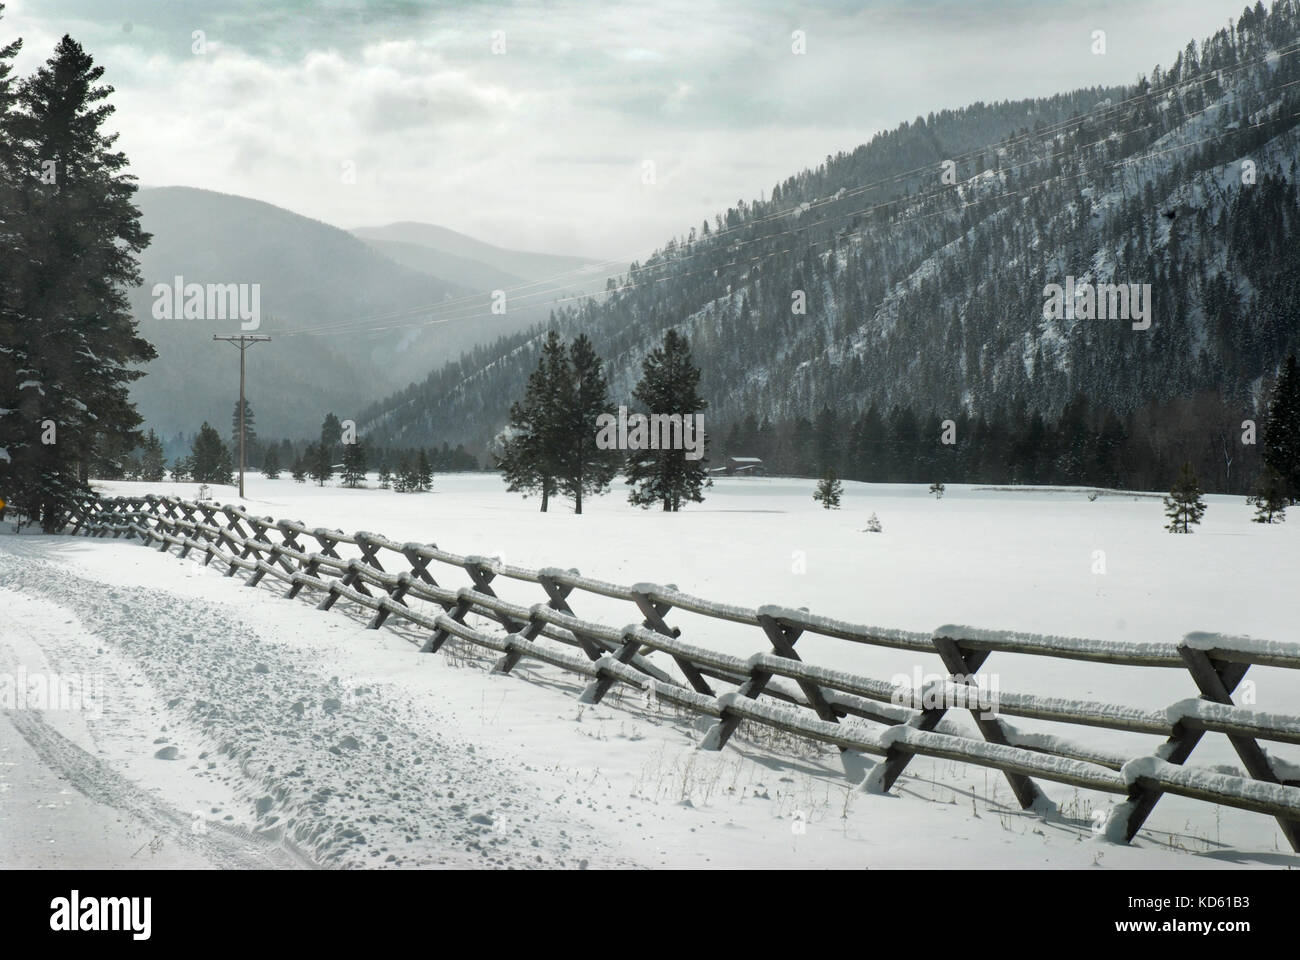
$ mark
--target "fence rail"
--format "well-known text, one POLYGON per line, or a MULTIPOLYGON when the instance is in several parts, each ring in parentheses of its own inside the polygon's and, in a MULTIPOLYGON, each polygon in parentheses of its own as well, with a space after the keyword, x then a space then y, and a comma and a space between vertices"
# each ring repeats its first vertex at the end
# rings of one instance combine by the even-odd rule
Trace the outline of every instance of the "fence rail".
POLYGON ((854 624, 772 605, 755 609, 723 604, 655 584, 618 585, 559 568, 532 569, 365 532, 350 534, 251 514, 242 507, 153 495, 140 498, 89 499, 72 512, 71 533, 132 538, 225 564, 227 577, 241 570, 252 588, 268 577, 283 583, 290 598, 310 589, 326 611, 342 599, 368 610, 373 630, 394 616, 430 632, 420 651, 434 653, 452 637, 499 655, 493 670, 507 674, 524 659, 537 660, 588 679, 582 701, 596 704, 617 684, 715 720, 700 746, 719 751, 744 721, 880 758, 861 785, 865 790, 888 791, 915 755, 947 759, 1000 770, 1023 808, 1047 802, 1037 779, 1123 795, 1104 828, 1110 839, 1131 841, 1165 793, 1274 816, 1292 848, 1300 852, 1300 781, 1282 775, 1292 768, 1274 764, 1257 741, 1300 744, 1300 717, 1243 709, 1231 697, 1251 665, 1300 669, 1300 644, 1200 633, 1188 634, 1179 643, 1102 641, 942 626, 930 635, 854 624), (988 715, 987 694, 970 681, 993 653, 1051 657, 1119 666, 1187 670, 1199 695, 1160 710, 998 691, 995 715, 988 715), (794 646, 802 634, 939 656, 950 676, 941 690, 901 690, 890 683, 803 661, 794 646), (1002 715, 1167 737, 1153 755, 1123 756, 1054 736, 1022 733, 1001 722, 1002 715), (687 642, 664 618, 675 610, 760 629, 772 651, 741 658, 687 642), (1245 777, 1183 766, 1205 733, 1226 734, 1246 769, 1245 777), (639 621, 620 628, 580 617, 569 604, 577 592, 632 603, 639 621), (526 607, 498 596, 490 584, 499 578, 540 586, 547 600, 526 607), (463 570, 473 585, 456 589, 440 585, 430 570, 432 564, 463 570), (944 719, 953 702, 969 710, 981 739, 944 719), (434 617, 411 608, 408 598, 431 602, 444 610, 434 617), (494 621, 505 634, 465 622, 472 615, 494 621), (676 671, 649 660, 657 652, 670 660, 676 671), (360 556, 340 556, 340 545, 360 556))

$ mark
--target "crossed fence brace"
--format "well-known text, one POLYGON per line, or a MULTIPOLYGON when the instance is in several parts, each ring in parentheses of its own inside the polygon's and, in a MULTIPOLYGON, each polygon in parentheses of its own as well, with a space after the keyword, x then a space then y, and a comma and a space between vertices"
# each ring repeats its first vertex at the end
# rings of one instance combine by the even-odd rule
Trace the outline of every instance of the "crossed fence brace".
MULTIPOLYGON (((1254 660, 1233 649, 1201 649, 1201 643, 1211 635, 1193 633, 1186 636, 1177 648, 1204 701, 1233 706, 1232 694, 1240 684, 1254 660)), ((1228 738, 1251 778, 1261 782, 1300 787, 1300 780, 1284 780, 1280 778, 1254 736, 1241 733, 1227 733, 1228 738)), ((1170 763, 1183 765, 1208 730, 1192 718, 1184 718, 1175 722, 1172 734, 1156 755, 1170 763)), ((1143 782, 1140 777, 1128 798, 1129 812, 1125 826, 1125 839, 1131 841, 1150 814, 1162 794, 1157 785, 1143 782)), ((1294 850, 1300 853, 1300 821, 1276 816, 1279 827, 1294 850)))
MULTIPOLYGON (((543 633, 579 647, 592 665, 582 702, 597 703, 633 669, 647 690, 662 684, 684 691, 683 685, 644 658, 647 650, 663 650, 677 666, 693 694, 674 693, 673 698, 690 703, 713 697, 715 721, 700 747, 720 751, 747 717, 762 717, 764 712, 740 706, 763 696, 811 710, 825 728, 850 714, 917 730, 921 740, 939 730, 949 706, 924 706, 905 714, 871 706, 867 701, 817 680, 819 668, 804 665, 794 646, 807 628, 825 635, 937 654, 954 683, 967 683, 995 650, 1041 653, 1111 663, 1151 666, 1184 666, 1206 702, 1235 708, 1232 695, 1253 663, 1300 668, 1300 652, 1273 654, 1209 635, 1189 634, 1176 648, 1154 644, 1110 655, 1052 646, 1038 638, 992 641, 967 628, 942 627, 927 639, 874 636, 850 625, 823 625, 805 612, 766 607, 740 613, 680 594, 674 585, 639 584, 627 589, 583 580, 576 570, 508 568, 493 558, 447 555, 431 544, 395 543, 374 534, 307 528, 301 523, 256 517, 237 507, 154 496, 88 501, 70 515, 73 533, 138 537, 147 545, 159 539, 161 551, 179 544, 183 557, 196 547, 203 550, 205 566, 216 556, 227 562, 226 576, 247 568, 247 586, 256 586, 268 573, 283 574, 293 598, 307 585, 325 592, 318 608, 327 610, 345 596, 375 610, 367 626, 377 630, 396 611, 414 622, 431 622, 409 611, 407 600, 412 595, 438 603, 445 610, 420 650, 435 653, 451 637, 472 633, 464 622, 471 612, 497 621, 509 635, 492 670, 509 674, 543 633), (680 643, 681 630, 664 620, 675 607, 761 627, 771 653, 735 663, 680 643), (569 600, 578 587, 634 602, 643 619, 619 632, 579 618, 569 600), (547 594, 547 603, 524 609, 499 598, 491 584, 501 574, 538 583, 547 594), (454 591, 440 586, 428 570, 434 560, 461 567, 473 586, 454 591), (411 570, 395 575, 386 571, 378 555, 385 548, 405 558, 411 570), (771 684, 778 673, 793 679, 803 699, 771 684), (708 678, 737 685, 735 693, 719 697, 708 678), (361 558, 345 560, 336 549, 341 542, 356 546, 361 558), (299 539, 310 536, 320 548, 307 553, 299 539)), ((1192 712, 1162 726, 1172 733, 1154 755, 1169 764, 1183 765, 1206 732, 1225 732, 1253 781, 1297 789, 1300 781, 1280 779, 1255 737, 1300 743, 1300 736, 1236 719, 1207 719, 1192 712)), ((1131 841, 1171 784, 1157 776, 1137 775, 1128 786, 1124 838, 1131 841)), ((888 791, 919 749, 915 738, 890 738, 864 787, 888 791)), ((1080 715, 1021 708, 1021 715, 1150 732, 1159 727, 1153 714, 1125 727, 1096 703, 1080 715)), ((987 743, 1011 750, 1021 746, 1000 719, 968 705, 979 734, 987 743)), ((1002 771, 1023 809, 1045 802, 1046 796, 1029 774, 1004 767, 1002 771)), ((1300 850, 1300 801, 1274 816, 1293 849, 1300 850)), ((887 696, 880 683, 851 677, 856 693, 879 701, 887 696)), ((1102 758, 1100 762, 1117 770, 1125 761, 1102 758)), ((846 735, 838 745, 847 754, 853 739, 846 735)))

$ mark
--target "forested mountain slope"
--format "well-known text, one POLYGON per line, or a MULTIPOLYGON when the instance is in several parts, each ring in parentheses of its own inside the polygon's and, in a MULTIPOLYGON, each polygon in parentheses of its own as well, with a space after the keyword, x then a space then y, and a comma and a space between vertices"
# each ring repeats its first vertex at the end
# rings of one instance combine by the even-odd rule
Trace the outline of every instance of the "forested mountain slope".
MULTIPOLYGON (((764 201, 743 202, 670 242, 595 299, 573 304, 553 318, 567 335, 585 329, 609 363, 616 398, 629 397, 645 354, 671 326, 687 335, 701 369, 711 429, 752 415, 761 420, 811 416, 827 404, 845 413, 898 404, 944 416, 994 416, 1012 407, 1057 416, 1076 393, 1122 414, 1149 403, 1215 389, 1244 410, 1253 408, 1261 384, 1297 340, 1297 114, 1300 110, 1300 7, 1285 0, 1268 12, 1259 4, 1230 29, 1186 48, 1135 85, 947 111, 916 119, 778 184, 764 201), (1044 319, 1044 288, 1074 282, 1150 284, 1150 328, 1115 319, 1044 319)), ((499 430, 536 359, 537 335, 512 336, 476 350, 373 407, 364 415, 372 434, 399 443, 486 442, 499 430)))

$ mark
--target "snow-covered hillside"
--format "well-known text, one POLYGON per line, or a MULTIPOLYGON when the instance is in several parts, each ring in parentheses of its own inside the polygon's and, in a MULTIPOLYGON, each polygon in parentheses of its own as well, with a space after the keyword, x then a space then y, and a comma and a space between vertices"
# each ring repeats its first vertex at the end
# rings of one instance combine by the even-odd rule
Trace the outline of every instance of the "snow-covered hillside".
MULTIPOLYGON (((714 230, 674 239, 630 272, 605 300, 556 311, 566 337, 585 331, 607 361, 614 398, 629 398, 646 357, 669 326, 687 338, 704 376, 700 386, 714 424, 813 417, 824 404, 841 412, 899 405, 949 418, 961 412, 993 418, 1018 402, 1053 419, 1076 394, 1124 415, 1144 405, 1211 390, 1246 410, 1251 392, 1295 346, 1294 266, 1297 85, 1300 81, 1300 21, 1293 7, 1278 4, 1262 26, 1250 10, 1238 27, 1171 54, 1172 64, 1123 89, 1092 89, 1047 99, 971 107, 918 118, 775 186, 768 198, 730 208, 714 230), (1069 277, 1085 282, 1150 285, 1150 327, 1136 329, 1120 318, 1044 319, 1045 288, 1069 277)), ((361 419, 372 434, 394 444, 485 443, 499 431, 536 360, 520 335, 436 372, 373 406, 361 419)))
MULTIPOLYGON (((418 654, 417 633, 397 624, 374 632, 346 601, 325 613, 268 582, 253 590, 211 568, 129 542, 9 534, 0 537, 0 663, 7 672, 97 676, 103 687, 96 711, 8 710, 0 724, 0 865, 408 866, 473 864, 511 866, 1147 866, 1300 865, 1269 818, 1166 796, 1132 848, 1095 841, 1092 818, 1116 799, 1044 782, 1061 815, 1022 813, 999 773, 917 757, 890 797, 851 791, 836 751, 745 727, 719 755, 695 750, 708 723, 614 694, 595 708, 578 703, 579 680, 531 662, 507 676, 490 675, 488 658, 453 642, 435 656, 418 654), (306 840, 286 845, 286 826, 306 840)), ((1125 494, 1088 499, 1083 491, 950 489, 940 501, 920 487, 847 484, 843 511, 823 511, 811 499, 812 481, 721 479, 704 504, 677 515, 633 509, 619 490, 590 504, 582 517, 505 495, 495 475, 446 475, 432 494, 406 495, 249 478, 249 508, 257 513, 414 540, 531 566, 564 566, 613 582, 671 581, 693 594, 744 605, 779 604, 860 623, 927 631, 946 623, 1110 639, 1173 642, 1195 629, 1290 640, 1295 623, 1289 582, 1300 558, 1300 531, 1252 524, 1241 499, 1210 497, 1205 522, 1193 537, 1166 534, 1157 497, 1125 494), (884 532, 862 533, 874 511, 884 532)), ((1162 709, 1197 692, 1186 673, 995 655, 982 670, 999 674, 1001 689, 1162 709)), ((798 643, 804 659, 878 678, 940 669, 938 659, 807 636, 798 643)), ((744 656, 769 649, 759 631, 672 612, 685 640, 744 656)), ((1016 720, 1017 730, 1052 732, 1135 756, 1154 751, 1159 738, 1016 720)), ((1295 712, 1300 683, 1293 671, 1252 669, 1258 709, 1295 712)), ((581 594, 571 598, 578 614, 620 627, 635 617, 626 605, 581 594)), ((1192 757, 1196 765, 1239 765, 1224 736, 1208 735, 1192 757)), ((192 485, 110 483, 104 494, 196 493, 192 485)), ((523 585, 496 583, 501 595, 527 604, 544 599, 523 585)), ((1298 750, 1268 746, 1274 755, 1297 763, 1298 750)), ((234 502, 234 490, 214 488, 215 499, 234 502)))

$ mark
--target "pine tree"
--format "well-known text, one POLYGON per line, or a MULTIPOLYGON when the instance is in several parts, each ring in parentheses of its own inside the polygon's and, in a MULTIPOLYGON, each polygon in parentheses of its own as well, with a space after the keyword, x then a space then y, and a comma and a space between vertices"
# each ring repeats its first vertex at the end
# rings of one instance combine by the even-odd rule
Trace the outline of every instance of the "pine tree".
POLYGON ((1270 524, 1284 522, 1287 503, 1286 486, 1280 475, 1274 468, 1266 466, 1260 475, 1254 492, 1247 500, 1247 504, 1256 505, 1256 514, 1252 522, 1270 524))
POLYGON ((873 512, 868 521, 864 532, 870 532, 877 533, 882 532, 882 527, 875 513, 873 512))
MULTIPOLYGON (((13 75, 12 61, 21 49, 22 39, 17 39, 0 46, 0 212, 0 250, 7 251, 0 259, 0 349, 0 462, 0 494, 18 509, 23 499, 23 486, 32 483, 36 465, 16 462, 31 441, 18 400, 19 372, 25 364, 26 352, 22 313, 18 308, 19 257, 7 254, 23 247, 23 237, 29 228, 25 224, 22 197, 25 181, 33 167, 28 146, 18 139, 13 128, 18 118, 18 80, 13 75)), ((35 490, 29 489, 24 513, 39 509, 39 500, 35 490)), ((4 5, 0 2, 0 21, 3 17, 4 5)), ((36 450, 28 451, 28 458, 34 458, 36 450)), ((7 508, 0 506, 0 519, 7 508)))
POLYGON ((934 495, 937 499, 941 499, 946 491, 945 485, 940 481, 935 481, 930 487, 928 492, 934 495))
POLYGON ((1170 521, 1166 527, 1171 533, 1191 533, 1190 525, 1198 525, 1206 509, 1196 477, 1189 463, 1184 463, 1169 496, 1164 499, 1166 514, 1170 521))
POLYGON ((297 483, 305 483, 307 479, 307 474, 308 468, 306 454, 295 458, 291 471, 292 479, 297 483))
MULTIPOLYGON (((244 426, 245 458, 248 463, 254 463, 257 438, 254 413, 249 400, 245 397, 244 406, 244 426)), ((239 449, 239 401, 233 404, 231 436, 231 446, 232 454, 237 457, 239 449)))
POLYGON ((320 444, 332 453, 334 446, 340 443, 342 436, 342 428, 340 420, 333 412, 328 412, 322 424, 320 438, 320 444))
POLYGON ((1292 354, 1286 359, 1281 373, 1274 387, 1263 437, 1263 457, 1265 464, 1276 471, 1284 487, 1284 493, 1290 502, 1295 502, 1300 496, 1300 374, 1297 370, 1296 356, 1292 354))
POLYGON ((828 466, 813 495, 813 499, 822 503, 824 509, 839 509, 842 495, 842 483, 837 477, 834 468, 828 466))
POLYGON ((262 457, 262 465, 263 475, 268 479, 278 479, 281 468, 278 449, 275 445, 268 445, 262 457))
POLYGON ((397 466, 393 473, 392 482, 393 491, 400 493, 415 492, 418 485, 418 473, 417 466, 407 451, 399 457, 397 466))
POLYGON ((582 514, 584 497, 604 493, 617 473, 622 457, 617 448, 603 449, 597 446, 598 418, 602 415, 613 415, 613 408, 608 396, 608 386, 603 369, 603 361, 597 356, 589 338, 583 333, 572 344, 569 352, 573 381, 573 396, 567 412, 568 425, 563 432, 559 458, 560 488, 574 500, 576 514, 582 514))
POLYGON ((351 488, 355 488, 363 484, 366 476, 366 456, 362 442, 357 442, 345 445, 343 460, 343 471, 341 479, 344 485, 351 488))
POLYGON ((204 421, 193 443, 190 456, 191 462, 190 470, 193 481, 200 483, 233 484, 233 466, 230 452, 217 431, 204 421))
POLYGON ((386 452, 381 459, 378 474, 379 485, 381 489, 390 489, 392 481, 392 475, 387 454, 386 452))
POLYGON ((149 482, 158 482, 164 479, 166 471, 166 462, 164 457, 162 444, 154 430, 150 429, 143 442, 142 452, 140 460, 140 479, 149 482))
POLYGON ((415 489, 420 492, 426 492, 432 489, 433 481, 433 471, 425 451, 421 448, 414 462, 416 484, 415 489))
POLYGON ((318 486, 324 486, 325 482, 333 477, 334 472, 331 446, 325 442, 309 444, 305 456, 309 476, 317 482, 318 486))
MULTIPOLYGON (((706 471, 706 459, 688 460, 683 449, 628 450, 627 478, 631 491, 628 502, 645 507, 660 503, 664 511, 677 512, 686 501, 703 502, 702 488, 712 486, 706 471)), ((680 414, 683 420, 708 408, 699 392, 700 370, 693 365, 687 340, 670 327, 661 344, 643 360, 642 377, 632 395, 651 414, 680 414)))
POLYGON ((125 172, 127 157, 111 150, 116 137, 101 131, 115 109, 105 101, 113 89, 100 83, 103 72, 75 41, 65 35, 49 60, 17 88, 9 70, 16 45, 0 47, 0 320, 0 450, 0 487, 9 501, 49 532, 59 529, 72 502, 90 492, 87 483, 93 463, 112 462, 141 442, 140 419, 128 396, 129 384, 144 374, 139 366, 157 354, 138 334, 126 292, 141 283, 136 256, 148 243, 133 202, 136 184, 125 172), (53 425, 55 442, 41 442, 53 425))
POLYGON ((404 455, 401 462, 401 492, 419 492, 420 482, 418 457, 404 455))
POLYGON ((562 469, 559 453, 563 445, 565 428, 564 413, 571 403, 572 383, 569 358, 557 331, 550 330, 543 345, 537 368, 529 377, 524 398, 511 405, 508 427, 502 438, 502 452, 496 456, 496 463, 510 492, 541 493, 541 512, 547 512, 551 495, 557 492, 562 469))

